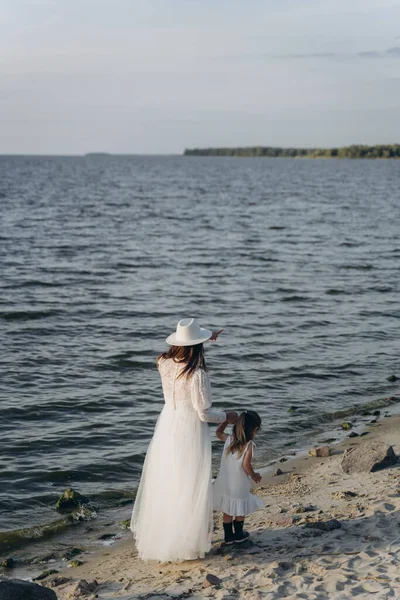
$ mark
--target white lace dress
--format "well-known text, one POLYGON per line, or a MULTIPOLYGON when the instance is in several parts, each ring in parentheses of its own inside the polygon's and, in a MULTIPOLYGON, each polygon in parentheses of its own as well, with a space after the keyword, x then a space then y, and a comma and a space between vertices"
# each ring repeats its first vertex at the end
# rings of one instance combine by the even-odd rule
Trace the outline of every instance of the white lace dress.
POLYGON ((212 520, 212 487, 211 440, 207 422, 223 422, 227 415, 223 412, 212 410, 211 392, 208 374, 200 368, 190 379, 177 377, 182 367, 171 359, 160 360, 158 367, 162 381, 165 403, 156 425, 154 435, 147 452, 131 520, 131 530, 134 535, 139 555, 143 560, 174 561, 202 558, 211 546, 212 520))

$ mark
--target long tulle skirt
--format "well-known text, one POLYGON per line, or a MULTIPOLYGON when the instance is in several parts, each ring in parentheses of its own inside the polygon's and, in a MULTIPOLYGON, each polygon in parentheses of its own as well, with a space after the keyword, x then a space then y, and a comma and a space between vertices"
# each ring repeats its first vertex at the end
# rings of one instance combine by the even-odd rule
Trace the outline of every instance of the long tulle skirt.
POLYGON ((174 561, 202 558, 211 548, 212 518, 212 490, 211 443, 208 425, 200 420, 196 412, 174 410, 166 405, 160 415, 146 457, 131 520, 131 530, 134 535, 139 555, 143 560, 174 561))

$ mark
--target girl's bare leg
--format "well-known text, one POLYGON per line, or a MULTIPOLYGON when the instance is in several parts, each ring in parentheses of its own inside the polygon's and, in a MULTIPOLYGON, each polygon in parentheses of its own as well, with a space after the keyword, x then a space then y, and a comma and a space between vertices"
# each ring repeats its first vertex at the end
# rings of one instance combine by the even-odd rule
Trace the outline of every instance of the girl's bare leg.
MULTIPOLYGON (((223 523, 232 523, 233 519, 233 516, 231 516, 225 513, 223 513, 223 523)), ((243 518, 244 520, 244 517, 243 518)))

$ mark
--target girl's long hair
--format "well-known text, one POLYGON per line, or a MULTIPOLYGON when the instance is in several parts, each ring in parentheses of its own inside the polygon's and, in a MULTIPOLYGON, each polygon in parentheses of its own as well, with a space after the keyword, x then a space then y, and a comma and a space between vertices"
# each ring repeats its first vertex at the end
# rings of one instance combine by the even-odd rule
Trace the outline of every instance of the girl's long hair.
POLYGON ((231 442, 226 451, 226 455, 238 453, 239 457, 241 457, 248 442, 253 439, 255 429, 261 427, 261 419, 257 412, 249 410, 241 413, 235 425, 234 425, 231 437, 231 442))
POLYGON ((192 346, 171 346, 169 350, 159 355, 157 359, 157 364, 160 359, 171 359, 177 363, 182 363, 186 365, 181 371, 178 377, 186 377, 188 378, 192 376, 198 368, 200 368, 206 371, 208 370, 205 362, 203 342, 192 346))

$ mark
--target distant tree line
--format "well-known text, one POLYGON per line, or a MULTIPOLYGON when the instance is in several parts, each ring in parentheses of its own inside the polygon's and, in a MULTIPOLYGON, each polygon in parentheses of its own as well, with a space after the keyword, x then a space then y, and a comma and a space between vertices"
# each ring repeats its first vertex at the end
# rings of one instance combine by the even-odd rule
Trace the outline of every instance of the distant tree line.
POLYGON ((324 149, 322 148, 286 148, 262 146, 227 148, 205 148, 185 149, 184 155, 189 156, 221 156, 244 157, 292 157, 315 158, 342 158, 377 159, 400 158, 400 144, 391 144, 389 145, 378 145, 374 146, 360 145, 353 145, 345 147, 324 149))

